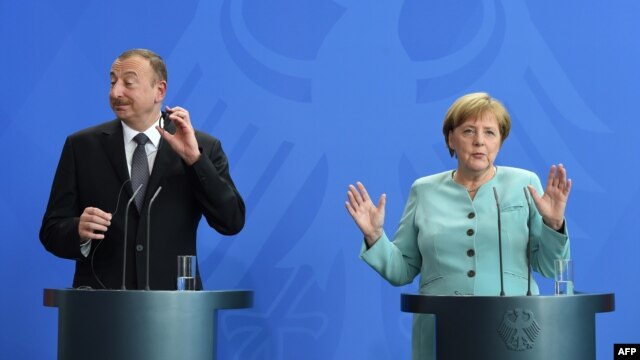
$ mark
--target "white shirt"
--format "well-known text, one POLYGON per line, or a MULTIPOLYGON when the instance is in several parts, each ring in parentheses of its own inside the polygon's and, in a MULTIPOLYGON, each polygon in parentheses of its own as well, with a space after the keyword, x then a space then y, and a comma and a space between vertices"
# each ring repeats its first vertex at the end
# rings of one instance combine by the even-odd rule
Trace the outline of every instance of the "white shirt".
MULTIPOLYGON (((153 169, 158 147, 161 137, 160 133, 154 128, 161 123, 159 118, 153 125, 143 132, 150 140, 145 144, 145 148, 149 165, 149 173, 151 174, 153 169)), ((131 175, 131 166, 133 154, 137 146, 137 144, 133 138, 140 133, 133 129, 123 122, 121 122, 123 127, 123 133, 127 166, 130 177, 131 175)))

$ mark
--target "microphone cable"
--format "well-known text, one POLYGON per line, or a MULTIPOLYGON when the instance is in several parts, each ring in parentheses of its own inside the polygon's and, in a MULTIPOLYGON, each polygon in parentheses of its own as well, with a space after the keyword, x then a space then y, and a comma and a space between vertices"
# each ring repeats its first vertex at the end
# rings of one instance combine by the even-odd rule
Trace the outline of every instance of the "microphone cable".
MULTIPOLYGON (((91 270, 93 275, 95 279, 100 285, 102 289, 106 289, 106 286, 102 282, 95 271, 94 264, 94 259, 95 255, 98 250, 104 239, 97 243, 91 255, 90 263, 91 265, 91 270)), ((112 215, 112 219, 114 219, 117 212, 119 208, 120 199, 125 185, 131 181, 128 178, 121 186, 118 193, 117 202, 115 208, 112 215)))
MULTIPOLYGON (((531 287, 532 270, 531 265, 531 250, 530 237, 528 234, 527 239, 527 265, 528 277, 527 292, 527 296, 532 296, 531 287)), ((529 196, 527 187, 523 187, 524 193, 527 203, 527 225, 528 233, 532 232, 531 231, 531 202, 529 196)))
POLYGON ((502 248, 501 224, 501 210, 498 197, 497 191, 495 187, 493 187, 494 198, 495 198, 497 210, 498 235, 499 251, 499 255, 500 277, 500 296, 505 296, 504 285, 503 259, 502 248))

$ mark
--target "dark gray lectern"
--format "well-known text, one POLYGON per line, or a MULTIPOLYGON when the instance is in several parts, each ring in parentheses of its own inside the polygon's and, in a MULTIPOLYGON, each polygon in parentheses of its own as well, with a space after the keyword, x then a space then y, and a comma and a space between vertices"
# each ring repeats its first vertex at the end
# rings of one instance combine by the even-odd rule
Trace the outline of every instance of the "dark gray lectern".
POLYGON ((59 308, 58 341, 58 359, 103 359, 108 360, 143 359, 166 360, 185 359, 216 359, 216 318, 217 310, 226 309, 247 308, 252 306, 253 291, 145 291, 53 289, 44 289, 44 305, 59 308))
POLYGON ((567 296, 508 296, 504 297, 470 296, 434 296, 407 294, 401 294, 401 310, 406 312, 436 315, 436 354, 438 360, 483 359, 500 360, 538 360, 542 359, 583 360, 595 359, 595 314, 601 312, 612 312, 615 307, 614 294, 579 294, 567 296))

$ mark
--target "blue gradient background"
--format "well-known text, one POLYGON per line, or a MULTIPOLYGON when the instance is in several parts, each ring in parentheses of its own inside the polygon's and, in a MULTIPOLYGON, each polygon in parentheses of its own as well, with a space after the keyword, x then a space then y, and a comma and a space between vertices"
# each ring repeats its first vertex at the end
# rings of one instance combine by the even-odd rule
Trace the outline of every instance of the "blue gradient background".
MULTIPOLYGON (((39 243, 38 230, 65 135, 113 117, 107 103, 110 64, 122 50, 137 47, 151 48, 165 57, 169 70, 168 105, 189 108, 195 126, 220 138, 230 159, 232 175, 247 204, 247 224, 242 233, 229 239, 202 225, 198 244, 202 275, 206 289, 255 289, 255 308, 220 313, 219 356, 223 359, 409 359, 411 316, 399 311, 401 292, 417 292, 416 284, 395 289, 357 258, 362 238, 343 207, 347 185, 361 179, 375 197, 386 191, 388 198, 386 230, 394 233, 413 179, 454 167, 440 133, 442 117, 453 100, 464 93, 485 90, 506 103, 515 123, 496 163, 532 169, 544 180, 550 164, 564 162, 574 182, 568 212, 578 291, 616 293, 616 312, 598 315, 598 359, 611 359, 612 343, 640 343, 638 301, 640 272, 638 223, 640 194, 637 113, 640 3, 632 0, 546 1, 474 1, 268 0, 22 1, 0 0, 0 35, 3 48, 0 95, 3 103, 0 150, 4 155, 0 209, 3 249, 0 260, 3 283, 0 298, 0 359, 54 359, 56 353, 57 309, 42 307, 42 289, 70 287, 74 262, 52 257, 39 243)), ((551 281, 540 279, 542 293, 552 293, 551 281)))

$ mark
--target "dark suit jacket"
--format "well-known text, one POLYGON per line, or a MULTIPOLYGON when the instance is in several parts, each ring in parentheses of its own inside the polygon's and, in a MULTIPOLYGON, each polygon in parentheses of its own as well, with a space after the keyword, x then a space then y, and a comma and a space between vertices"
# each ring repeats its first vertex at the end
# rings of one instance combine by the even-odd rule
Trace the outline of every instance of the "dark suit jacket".
MULTIPOLYGON (((100 281, 108 288, 121 288, 122 277, 125 207, 133 192, 126 163, 121 120, 114 120, 70 135, 66 140, 54 179, 48 204, 40 231, 40 240, 47 250, 59 257, 77 260, 73 286, 101 287, 100 281), (104 240, 92 242, 90 256, 84 257, 80 252, 78 228, 79 217, 86 207, 96 207, 114 215, 104 240)), ((152 290, 171 290, 176 288, 177 255, 196 255, 196 230, 203 214, 208 224, 222 234, 231 235, 238 233, 244 225, 245 215, 244 203, 229 174, 227 159, 218 140, 209 135, 196 131, 196 136, 202 156, 193 166, 186 165, 167 143, 161 140, 145 195, 145 201, 140 213, 133 203, 129 208, 126 278, 127 289, 143 289, 146 283, 146 256, 149 249, 149 285, 152 290), (150 216, 150 249, 147 248, 147 220, 149 201, 160 185, 162 189, 154 202, 150 216)), ((168 130, 173 133, 175 128, 170 122, 168 130)), ((198 274, 197 287, 203 288, 198 274)))

